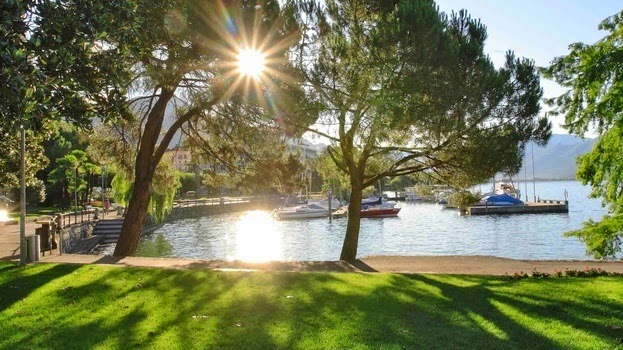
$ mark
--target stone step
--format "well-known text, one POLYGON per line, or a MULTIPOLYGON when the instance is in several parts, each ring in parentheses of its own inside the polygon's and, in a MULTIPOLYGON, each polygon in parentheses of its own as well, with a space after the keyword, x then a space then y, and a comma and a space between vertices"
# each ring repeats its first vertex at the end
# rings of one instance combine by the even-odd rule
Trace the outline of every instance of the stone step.
POLYGON ((121 229, 122 225, 118 225, 117 224, 113 225, 96 225, 95 228, 105 228, 109 229, 112 228, 116 228, 121 229))
POLYGON ((102 243, 115 243, 118 241, 119 235, 115 235, 109 234, 111 235, 107 235, 102 239, 102 243))
POLYGON ((102 235, 113 234, 117 234, 117 236, 120 232, 120 229, 96 229, 91 233, 94 235, 102 235))
POLYGON ((123 225, 123 221, 121 220, 122 221, 113 220, 115 221, 110 220, 111 221, 107 220, 103 221, 98 221, 97 225, 100 226, 121 226, 123 225))

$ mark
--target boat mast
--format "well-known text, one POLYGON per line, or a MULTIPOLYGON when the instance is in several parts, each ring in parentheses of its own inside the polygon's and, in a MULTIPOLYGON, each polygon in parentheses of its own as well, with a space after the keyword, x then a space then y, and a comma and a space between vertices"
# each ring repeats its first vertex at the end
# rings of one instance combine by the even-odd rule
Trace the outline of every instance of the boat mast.
POLYGON ((525 150, 525 147, 524 149, 524 178, 525 196, 525 200, 528 201, 528 189, 527 191, 528 186, 527 179, 527 158, 525 150))
POLYGON ((535 177, 535 173, 534 154, 534 144, 533 142, 531 146, 532 153, 531 151, 532 161, 532 171, 533 179, 532 177, 533 183, 533 188, 534 202, 536 202, 536 192, 535 177))

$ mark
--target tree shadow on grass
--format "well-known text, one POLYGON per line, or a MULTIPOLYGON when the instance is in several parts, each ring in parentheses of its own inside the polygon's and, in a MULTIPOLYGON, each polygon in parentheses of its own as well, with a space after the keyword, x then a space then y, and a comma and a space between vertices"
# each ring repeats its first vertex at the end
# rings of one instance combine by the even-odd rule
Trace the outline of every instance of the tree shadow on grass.
POLYGON ((0 311, 5 310, 15 303, 27 297, 31 292, 52 280, 65 276, 73 272, 81 266, 77 265, 31 265, 28 267, 21 267, 17 265, 11 264, 0 268, 2 275, 0 286, 0 311))
POLYGON ((574 348, 601 347, 593 342, 595 337, 609 344, 605 347, 620 346, 621 331, 605 326, 608 317, 623 317, 623 304, 619 302, 601 303, 597 306, 592 302, 575 300, 567 294, 565 286, 577 287, 579 281, 559 280, 522 281, 522 283, 531 283, 539 286, 531 291, 517 292, 509 289, 521 287, 514 282, 502 282, 498 279, 483 277, 480 284, 472 279, 467 285, 462 277, 455 277, 456 284, 443 281, 436 276, 414 275, 405 275, 404 278, 424 283, 437 288, 446 299, 445 307, 449 306, 466 319, 472 319, 472 325, 478 323, 480 327, 488 328, 488 332, 504 334, 504 342, 496 344, 496 348, 574 348))
POLYGON ((498 309, 502 305, 521 311, 522 315, 550 321, 560 320, 579 331, 604 338, 612 334, 601 329, 598 319, 604 315, 620 315, 620 303, 599 299, 602 304, 585 307, 569 298, 557 303, 557 298, 529 289, 512 294, 508 288, 512 283, 485 277, 334 273, 236 272, 125 268, 101 266, 52 265, 46 269, 29 267, 25 271, 7 270, 10 275, 2 285, 18 283, 28 288, 27 298, 17 296, 0 311, 0 319, 8 320, 7 327, 0 327, 0 348, 101 348, 132 349, 141 347, 166 349, 189 348, 245 349, 350 348, 493 348, 497 349, 530 348, 560 348, 563 344, 498 309), (47 311, 46 315, 38 314, 39 309, 47 311), (28 282, 36 276, 38 283, 28 282), (567 316, 570 310, 580 310, 567 316))

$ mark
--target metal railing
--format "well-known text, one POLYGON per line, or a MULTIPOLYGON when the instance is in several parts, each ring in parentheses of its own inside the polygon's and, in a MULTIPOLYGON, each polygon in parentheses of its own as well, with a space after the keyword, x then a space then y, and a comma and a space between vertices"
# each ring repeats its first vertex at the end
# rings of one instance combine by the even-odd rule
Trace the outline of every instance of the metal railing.
POLYGON ((249 197, 221 197, 217 198, 213 198, 191 199, 175 200, 173 203, 173 207, 189 207, 194 206, 217 205, 233 204, 244 203, 248 203, 253 200, 249 197))
POLYGON ((94 214, 96 209, 89 209, 87 210, 76 211, 70 212, 58 213, 53 216, 52 220, 60 224, 61 228, 66 228, 72 225, 86 223, 94 221, 96 217, 94 214))

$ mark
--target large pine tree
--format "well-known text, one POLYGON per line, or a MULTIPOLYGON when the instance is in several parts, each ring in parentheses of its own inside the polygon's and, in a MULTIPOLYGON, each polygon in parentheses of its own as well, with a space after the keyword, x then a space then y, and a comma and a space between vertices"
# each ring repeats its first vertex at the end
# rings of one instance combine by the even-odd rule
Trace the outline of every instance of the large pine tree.
POLYGON ((349 261, 356 259, 360 225, 360 211, 363 190, 381 178, 416 173, 425 173, 467 185, 477 183, 508 167, 519 166, 523 143, 532 139, 545 142, 549 136, 551 127, 547 120, 539 117, 539 100, 542 94, 537 73, 532 61, 518 58, 508 52, 504 68, 496 69, 483 50, 487 33, 485 26, 463 11, 448 15, 440 12, 433 1, 327 0, 324 6, 310 1, 300 2, 302 26, 308 29, 300 44, 296 60, 305 73, 310 86, 309 93, 324 106, 319 122, 334 128, 315 128, 311 131, 326 137, 332 142, 328 150, 337 167, 350 178, 350 199, 347 230, 340 258, 349 261))

